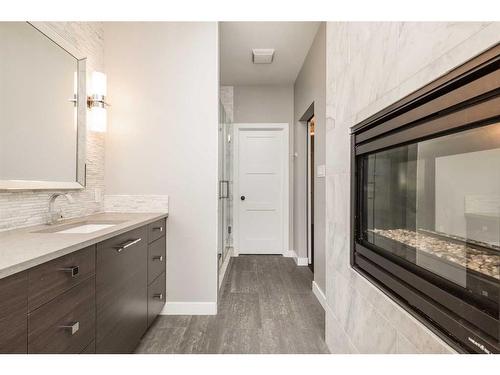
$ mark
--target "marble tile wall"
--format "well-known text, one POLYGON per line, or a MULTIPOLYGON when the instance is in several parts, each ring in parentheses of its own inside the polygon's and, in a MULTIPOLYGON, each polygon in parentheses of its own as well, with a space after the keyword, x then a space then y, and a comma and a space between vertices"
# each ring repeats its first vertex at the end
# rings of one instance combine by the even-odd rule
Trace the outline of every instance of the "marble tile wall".
POLYGON ((449 353, 454 351, 450 347, 368 281, 351 269, 349 261, 350 225, 349 201, 350 197, 350 146, 349 129, 358 122, 382 109, 500 41, 500 23, 418 23, 412 22, 386 23, 382 22, 372 23, 362 22, 346 23, 328 22, 327 27, 327 108, 326 161, 327 165, 326 198, 327 219, 326 238, 326 295, 327 299, 326 318, 326 341, 332 353, 449 353))
MULTIPOLYGON (((87 166, 87 186, 83 191, 72 192, 75 202, 71 204, 62 199, 57 200, 56 205, 60 206, 65 217, 72 217, 92 214, 103 210, 103 202, 100 198, 104 191, 104 135, 99 133, 87 132, 86 158, 87 166)), ((39 224, 45 222, 49 196, 54 192, 31 192, 0 192, 0 231, 14 228, 39 224)), ((47 22, 46 24, 65 40, 70 43, 84 55, 87 56, 87 68, 89 73, 95 70, 103 71, 103 28, 101 23, 93 22, 47 22)))

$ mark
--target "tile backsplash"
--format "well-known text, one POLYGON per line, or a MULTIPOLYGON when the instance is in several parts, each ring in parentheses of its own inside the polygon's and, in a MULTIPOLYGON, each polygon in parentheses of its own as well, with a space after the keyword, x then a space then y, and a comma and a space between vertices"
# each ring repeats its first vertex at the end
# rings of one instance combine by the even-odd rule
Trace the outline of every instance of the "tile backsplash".
POLYGON ((162 212, 160 213, 168 212, 168 195, 106 195, 104 199, 104 210, 107 212, 162 212))
MULTIPOLYGON (((75 202, 71 204, 63 199, 58 199, 55 205, 62 209, 63 216, 68 218, 92 214, 103 210, 104 205, 103 200, 98 198, 104 194, 104 154, 105 138, 102 133, 87 132, 87 148, 86 152, 87 174, 87 185, 85 189, 71 192, 75 202)), ((0 192, 0 231, 21 227, 40 224, 45 222, 48 209, 49 196, 55 191, 27 191, 25 192, 0 192)), ((95 22, 47 22, 46 24, 65 40, 70 43, 78 50, 87 57, 87 65, 88 73, 103 69, 103 28, 101 23, 95 22)))

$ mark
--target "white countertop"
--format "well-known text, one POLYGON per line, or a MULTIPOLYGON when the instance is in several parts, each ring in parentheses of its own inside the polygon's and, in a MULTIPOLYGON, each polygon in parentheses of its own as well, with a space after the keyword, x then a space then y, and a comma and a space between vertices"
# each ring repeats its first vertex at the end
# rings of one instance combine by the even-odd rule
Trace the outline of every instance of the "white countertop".
POLYGON ((128 231, 146 225, 169 215, 166 213, 101 213, 62 221, 55 225, 41 225, 0 232, 0 279, 30 268, 113 237, 128 231), (57 227, 80 222, 82 221, 100 221, 121 222, 110 227, 91 233, 84 234, 78 233, 42 233, 38 231, 53 230, 57 227))

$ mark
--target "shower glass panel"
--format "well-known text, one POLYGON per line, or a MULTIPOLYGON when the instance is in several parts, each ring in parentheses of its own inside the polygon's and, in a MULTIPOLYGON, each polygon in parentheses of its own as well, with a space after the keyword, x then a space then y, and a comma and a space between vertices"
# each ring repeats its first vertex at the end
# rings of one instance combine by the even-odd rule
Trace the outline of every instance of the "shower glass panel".
MULTIPOLYGON (((219 195, 219 210, 218 219, 219 223, 218 244, 218 261, 219 269, 223 268, 226 260, 231 251, 233 245, 232 232, 232 223, 233 219, 232 206, 232 188, 233 184, 232 173, 232 167, 233 151, 232 146, 233 128, 231 120, 228 116, 222 104, 219 102, 219 195)), ((222 279, 224 275, 219 273, 219 278, 222 279)))

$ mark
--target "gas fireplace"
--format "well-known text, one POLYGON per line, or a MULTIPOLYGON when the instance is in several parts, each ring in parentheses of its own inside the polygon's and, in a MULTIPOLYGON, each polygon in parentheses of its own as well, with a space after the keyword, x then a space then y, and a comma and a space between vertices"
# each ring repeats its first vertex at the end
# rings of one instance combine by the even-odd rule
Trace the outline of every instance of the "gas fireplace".
POLYGON ((351 265, 441 337, 459 352, 499 353, 500 253, 500 44, 438 79, 357 125, 352 130, 352 219, 353 235, 351 265))

